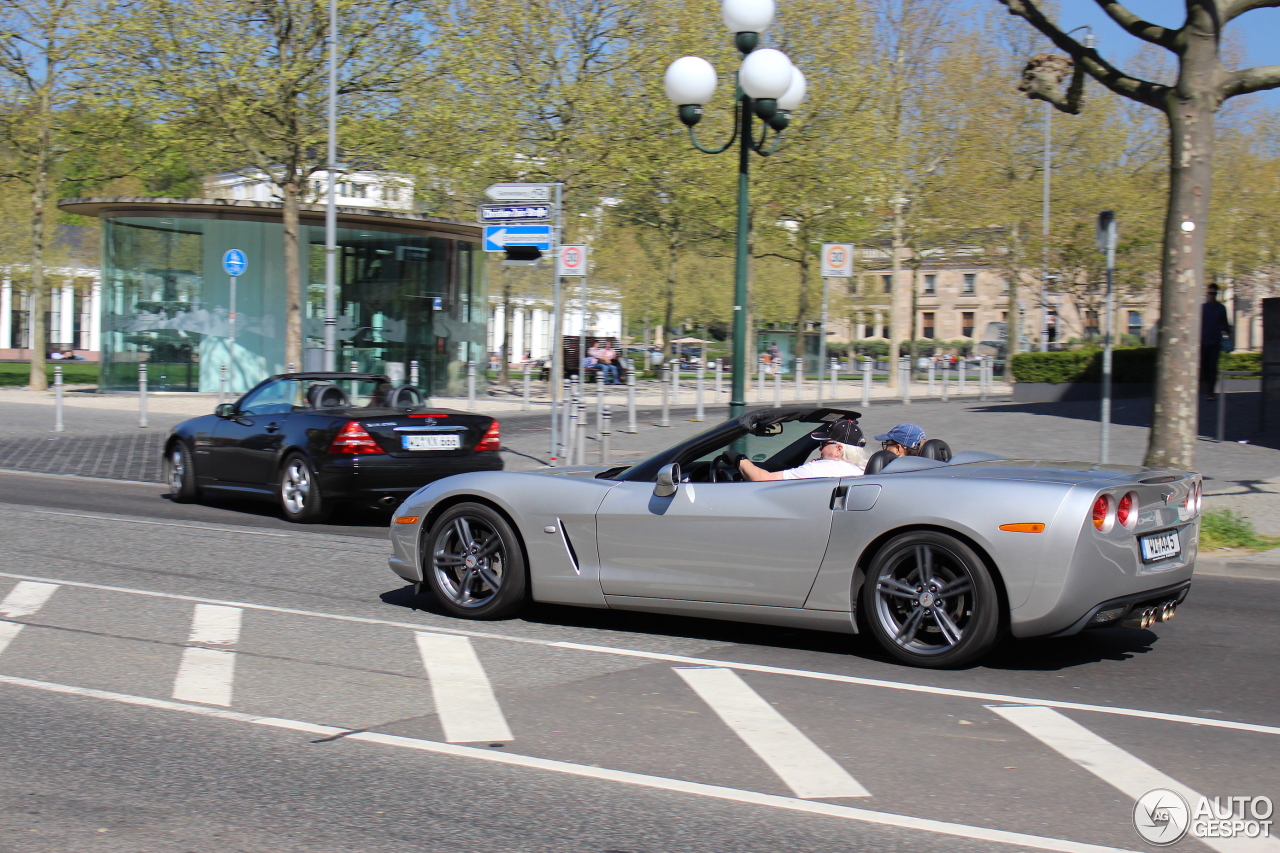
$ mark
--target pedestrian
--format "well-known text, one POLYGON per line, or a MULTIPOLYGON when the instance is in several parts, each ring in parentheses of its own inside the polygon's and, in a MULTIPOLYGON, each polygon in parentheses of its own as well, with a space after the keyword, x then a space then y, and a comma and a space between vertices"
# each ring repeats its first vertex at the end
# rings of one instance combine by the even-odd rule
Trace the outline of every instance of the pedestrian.
POLYGON ((619 371, 616 363, 617 353, 607 340, 599 339, 593 347, 588 350, 588 355, 594 359, 599 368, 599 379, 607 385, 619 384, 619 371))
POLYGON ((1225 350, 1229 352, 1233 347, 1231 335, 1232 331, 1225 306, 1218 301, 1218 287, 1216 283, 1209 283, 1206 298, 1201 307, 1200 389, 1208 400, 1215 400, 1220 354, 1225 350))

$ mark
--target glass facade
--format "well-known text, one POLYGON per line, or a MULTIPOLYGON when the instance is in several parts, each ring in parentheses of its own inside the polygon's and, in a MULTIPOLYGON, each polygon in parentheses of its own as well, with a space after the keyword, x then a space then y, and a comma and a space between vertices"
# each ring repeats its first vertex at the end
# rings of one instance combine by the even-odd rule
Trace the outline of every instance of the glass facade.
MULTIPOLYGON (((230 213, 182 210, 178 203, 158 213, 103 212, 102 386, 105 390, 137 388, 138 363, 147 362, 150 390, 218 392, 225 365, 228 393, 243 392, 267 376, 286 371, 283 227, 278 220, 246 218, 230 213), (247 269, 233 281, 222 268, 223 253, 235 247, 247 256, 247 269)), ((428 396, 465 394, 467 360, 483 361, 487 315, 483 260, 478 243, 397 217, 385 225, 338 220, 338 370, 388 373, 394 379, 410 379, 410 362, 419 362, 418 384, 428 396)), ((303 277, 303 371, 323 369, 324 226, 303 222, 299 241, 303 277)))

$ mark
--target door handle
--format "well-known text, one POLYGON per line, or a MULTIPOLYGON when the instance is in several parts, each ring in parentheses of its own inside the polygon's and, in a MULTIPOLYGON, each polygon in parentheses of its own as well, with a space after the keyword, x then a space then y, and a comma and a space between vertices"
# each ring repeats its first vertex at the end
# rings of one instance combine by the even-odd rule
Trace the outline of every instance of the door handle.
POLYGON ((274 422, 267 425, 265 429, 267 433, 273 433, 279 430, 279 424, 274 422))
POLYGON ((837 510, 843 510, 845 507, 845 503, 848 487, 846 486, 837 486, 832 491, 829 508, 834 511, 837 510))

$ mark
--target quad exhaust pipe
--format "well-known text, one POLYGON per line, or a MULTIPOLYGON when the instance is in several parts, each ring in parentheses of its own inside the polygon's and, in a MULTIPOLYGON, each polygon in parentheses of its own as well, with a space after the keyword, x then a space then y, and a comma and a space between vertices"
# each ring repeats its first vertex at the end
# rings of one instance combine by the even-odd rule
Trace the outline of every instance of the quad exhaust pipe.
POLYGON ((1168 621, 1176 614, 1177 600, 1171 600, 1160 604, 1148 607, 1139 612, 1135 610, 1121 623, 1125 627, 1140 628, 1145 629, 1156 623, 1168 621))

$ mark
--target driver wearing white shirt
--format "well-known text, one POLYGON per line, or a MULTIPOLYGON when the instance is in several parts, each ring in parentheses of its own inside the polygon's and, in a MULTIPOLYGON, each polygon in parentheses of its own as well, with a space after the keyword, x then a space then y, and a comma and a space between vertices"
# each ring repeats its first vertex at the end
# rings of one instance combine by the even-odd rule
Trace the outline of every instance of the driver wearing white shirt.
POLYGON ((820 457, 797 467, 779 472, 771 472, 759 467, 741 454, 728 450, 724 455, 731 464, 735 464, 745 479, 754 482, 799 479, 860 476, 864 473, 866 462, 865 439, 857 422, 851 419, 841 419, 811 434, 812 438, 821 442, 820 457))

